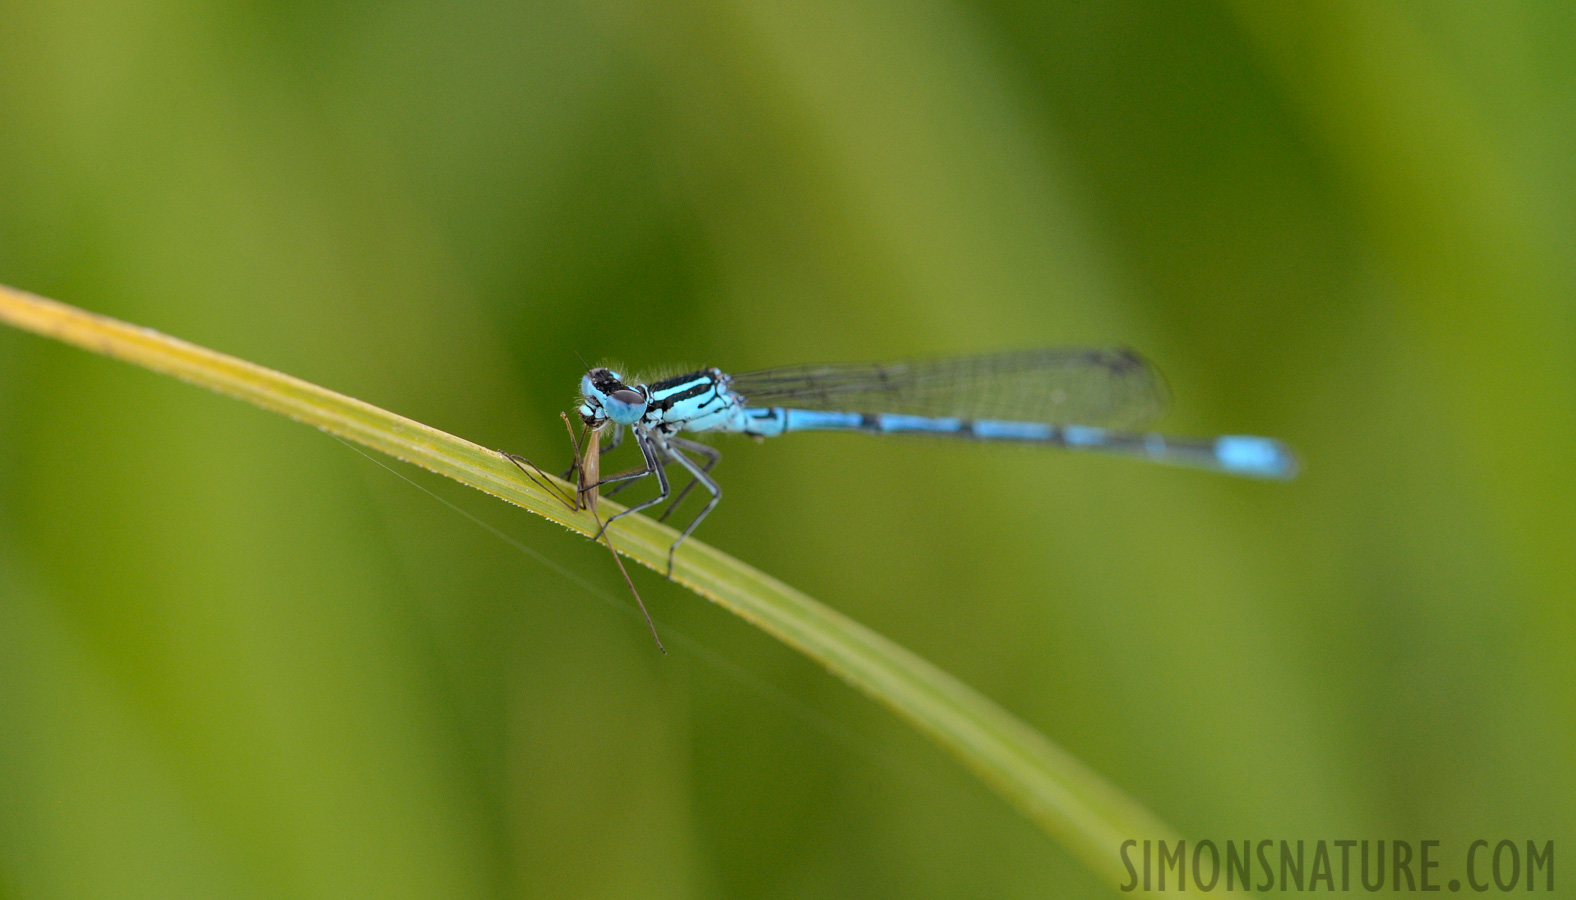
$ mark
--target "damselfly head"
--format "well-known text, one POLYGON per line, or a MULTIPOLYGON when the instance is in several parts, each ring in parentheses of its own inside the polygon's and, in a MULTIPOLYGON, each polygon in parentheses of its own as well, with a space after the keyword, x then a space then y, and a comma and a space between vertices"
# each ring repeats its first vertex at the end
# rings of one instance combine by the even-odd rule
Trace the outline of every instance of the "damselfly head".
POLYGON ((578 412, 588 427, 599 428, 608 420, 621 425, 633 425, 645 415, 648 403, 648 397, 645 386, 630 387, 624 384, 619 374, 609 369, 600 367, 591 369, 582 377, 581 391, 583 400, 578 412))

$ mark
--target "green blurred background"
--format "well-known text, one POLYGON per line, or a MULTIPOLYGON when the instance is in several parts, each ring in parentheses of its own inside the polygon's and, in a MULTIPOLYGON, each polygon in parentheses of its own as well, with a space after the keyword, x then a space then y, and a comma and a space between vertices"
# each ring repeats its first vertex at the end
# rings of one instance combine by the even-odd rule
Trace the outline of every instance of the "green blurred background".
MULTIPOLYGON (((724 445, 725 501, 699 536, 891 636, 998 700, 1191 836, 1444 839, 1447 879, 1469 839, 1572 839, 1576 556, 1576 15, 1568 3, 734 2, 106 2, 0 3, 0 280, 291 372, 479 442, 555 462, 567 456, 560 423, 586 358, 733 368, 1092 342, 1136 346, 1167 372, 1174 398, 1168 431, 1270 433, 1300 449, 1305 476, 1286 486, 1029 450, 821 434, 724 445)), ((633 574, 674 653, 657 655, 604 550, 515 509, 396 463, 404 473, 592 584, 568 580, 321 433, 166 379, 9 330, 0 332, 0 895, 8 897, 1101 897, 1113 892, 936 748, 840 683, 724 612, 643 570, 633 574)))

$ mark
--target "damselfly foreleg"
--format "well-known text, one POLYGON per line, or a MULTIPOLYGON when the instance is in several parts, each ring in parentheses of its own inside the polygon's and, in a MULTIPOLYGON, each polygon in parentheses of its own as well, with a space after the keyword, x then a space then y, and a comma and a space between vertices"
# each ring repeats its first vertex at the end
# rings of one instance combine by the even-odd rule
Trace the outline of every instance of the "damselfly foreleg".
POLYGON ((616 514, 605 521, 602 526, 602 532, 615 521, 632 513, 644 510, 667 500, 670 495, 670 486, 659 456, 660 451, 653 437, 647 432, 638 427, 634 429, 636 442, 645 457, 646 465, 644 469, 604 479, 598 484, 632 480, 655 474, 659 485, 659 491, 656 496, 616 514))

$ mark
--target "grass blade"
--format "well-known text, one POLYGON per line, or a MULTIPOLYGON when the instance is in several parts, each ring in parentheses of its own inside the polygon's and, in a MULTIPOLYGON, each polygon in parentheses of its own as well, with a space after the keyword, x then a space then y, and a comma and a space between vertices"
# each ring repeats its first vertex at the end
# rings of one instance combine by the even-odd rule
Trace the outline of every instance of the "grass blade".
MULTIPOLYGON (((693 538, 676 556, 672 578, 784 642, 897 714, 939 744, 1114 887, 1130 880, 1118 851, 1123 840, 1177 839, 1173 831, 1081 763, 985 697, 904 648, 796 590, 693 538)), ((0 285, 0 321, 237 398, 448 477, 545 517, 589 537, 598 526, 590 512, 569 510, 560 498, 532 483, 498 452, 282 373, 146 329, 0 285)), ((664 571, 675 531, 639 515, 624 518, 611 532, 620 553, 659 572, 664 571)), ((615 512, 623 508, 602 499, 615 512)))

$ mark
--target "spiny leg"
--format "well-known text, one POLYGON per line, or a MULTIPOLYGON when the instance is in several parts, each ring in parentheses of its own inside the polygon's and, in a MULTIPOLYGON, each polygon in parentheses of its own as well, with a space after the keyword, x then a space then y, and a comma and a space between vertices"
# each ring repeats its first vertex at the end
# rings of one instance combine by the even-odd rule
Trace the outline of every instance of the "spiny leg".
MULTIPOLYGON (((634 480, 627 480, 617 484, 612 489, 607 492, 606 496, 611 498, 634 484, 634 480)), ((661 461, 661 465, 666 465, 666 461, 661 461)))
POLYGON ((636 440, 646 458, 644 467, 630 470, 626 472, 604 478, 586 487, 590 488, 623 482, 631 482, 656 472, 661 472, 662 466, 660 460, 656 457, 654 449, 649 452, 641 437, 638 433, 636 440))
POLYGON ((708 468, 720 459, 720 450, 708 444, 677 437, 669 437, 668 443, 682 450, 693 452, 708 458, 708 462, 704 468, 708 468))
POLYGON ((712 494, 711 498, 670 547, 668 555, 668 565, 667 576, 671 579, 674 553, 679 545, 689 537, 707 515, 713 510, 720 500, 720 488, 704 469, 675 448, 670 447, 668 451, 676 462, 683 466, 693 477, 695 482, 699 483, 712 494))
MULTIPOLYGON (((658 521, 664 521, 672 511, 678 505, 693 486, 693 480, 680 493, 663 513, 658 517, 658 521)), ((714 464, 719 454, 712 448, 675 438, 669 438, 669 442, 678 442, 695 447, 704 447, 703 452, 709 452, 711 456, 706 468, 714 464)), ((634 483, 627 481, 616 486, 605 495, 611 498, 634 483)), ((659 462, 665 469, 672 461, 671 457, 667 456, 665 451, 659 448, 659 462)))
MULTIPOLYGON (((677 438, 668 438, 669 443, 681 445, 685 449, 695 450, 708 457, 703 469, 708 471, 720 459, 720 452, 706 445, 677 438)), ((692 479, 680 492, 658 517, 657 521, 664 521, 677 507, 695 484, 692 479)), ((611 498, 635 483, 631 480, 626 480, 612 488, 605 496, 611 498)), ((665 449, 658 447, 659 464, 665 469, 673 461, 665 449)))
MULTIPOLYGON (((720 451, 709 445, 676 437, 668 438, 669 445, 679 450, 694 452, 705 457, 706 461, 701 466, 702 471, 708 473, 720 459, 720 451)), ((665 521, 675 510, 698 482, 692 479, 676 496, 658 518, 658 522, 665 521)))
MULTIPOLYGON (((604 496, 611 498, 636 483, 638 479, 650 473, 646 467, 640 467, 598 481, 595 486, 599 487, 606 484, 615 484, 604 496)), ((659 465, 665 467, 667 462, 659 460, 659 465)))
POLYGON ((661 503, 670 496, 670 487, 665 471, 659 460, 659 450, 652 436, 645 430, 635 426, 635 439, 646 460, 646 469, 636 472, 604 479, 599 484, 623 480, 629 480, 652 474, 656 475, 659 486, 659 493, 654 497, 630 507, 606 520, 602 526, 603 532, 617 519, 661 503))
MULTIPOLYGON (((626 481, 617 485, 605 495, 611 498, 627 488, 633 485, 634 481, 626 481)), ((665 469, 671 462, 671 460, 660 447, 658 449, 658 463, 665 469)))

